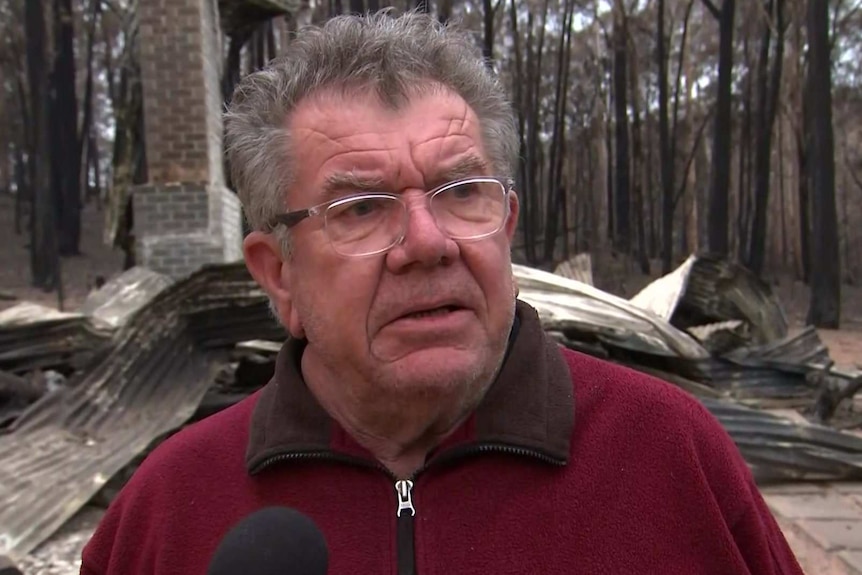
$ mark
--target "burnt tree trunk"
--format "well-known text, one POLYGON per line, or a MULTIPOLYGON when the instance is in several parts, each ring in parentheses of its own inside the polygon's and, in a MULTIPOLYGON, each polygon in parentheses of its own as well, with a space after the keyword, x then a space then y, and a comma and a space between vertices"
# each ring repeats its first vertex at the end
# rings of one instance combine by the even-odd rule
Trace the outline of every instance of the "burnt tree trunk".
POLYGON ((494 31, 494 9, 492 4, 492 0, 483 0, 483 42, 482 46, 483 56, 487 66, 492 67, 493 65, 494 31))
POLYGON ((628 35, 626 14, 621 0, 615 0, 613 11, 613 94, 615 117, 616 169, 614 202, 615 222, 613 243, 616 250, 628 255, 630 249, 630 181, 629 132, 627 86, 627 47, 628 35))
MULTIPOLYGON (((532 203, 531 212, 532 220, 530 224, 535 232, 543 227, 542 222, 540 184, 540 169, 542 162, 542 150, 539 135, 542 129, 541 114, 541 86, 546 24, 550 1, 545 0, 539 25, 537 43, 534 48, 530 40, 528 50, 529 58, 526 107, 529 120, 528 126, 526 163, 528 168, 526 176, 528 188, 525 193, 530 198, 524 198, 532 203)), ((534 266, 538 263, 535 241, 526 244, 528 261, 534 266)), ((532 34, 532 18, 530 18, 529 26, 532 34)))
POLYGON ((818 0, 808 0, 807 27, 809 43, 809 58, 806 91, 808 128, 809 174, 812 214, 812 228, 810 258, 811 297, 807 320, 808 324, 821 328, 838 329, 840 322, 840 258, 835 193, 835 171, 832 117, 832 90, 828 3, 818 0))
POLYGON ((526 129, 523 88, 526 80, 524 73, 523 56, 518 21, 518 15, 515 0, 509 0, 510 15, 509 20, 513 46, 514 69, 512 85, 512 97, 517 120, 519 140, 518 171, 515 177, 516 183, 516 189, 521 197, 522 220, 521 227, 525 244, 529 244, 534 241, 534 232, 530 215, 531 204, 528 200, 526 178, 527 171, 526 156, 527 145, 525 139, 526 129))
MULTIPOLYGON (((562 210, 565 189, 562 183, 562 170, 565 153, 565 118, 569 63, 571 43, 571 23, 574 7, 574 0, 566 0, 564 8, 564 33, 560 35, 558 50, 557 76, 552 136, 548 169, 548 195, 546 199, 546 228, 544 261, 553 262, 559 227, 562 223, 562 210)), ((566 232, 564 225, 562 231, 564 244, 566 232)))
POLYGON ((709 199, 708 247, 711 252, 725 257, 729 252, 728 232, 731 143, 732 119, 731 115, 732 93, 733 42, 735 7, 735 0, 724 0, 719 13, 709 1, 704 1, 719 21, 719 59, 717 103, 713 135, 713 160, 709 199))
POLYGON ((59 254, 66 256, 79 254, 81 211, 82 203, 80 182, 81 166, 80 140, 78 134, 78 106, 76 92, 76 72, 73 17, 71 0, 55 0, 53 14, 55 42, 54 64, 51 80, 51 102, 49 116, 54 135, 52 142, 52 176, 55 193, 55 221, 58 225, 59 254))
POLYGON ((740 261, 744 261, 748 252, 749 234, 749 219, 751 191, 751 159, 753 115, 753 84, 749 54, 749 37, 745 34, 743 41, 744 67, 745 73, 743 84, 740 113, 741 117, 740 132, 740 142, 738 148, 738 185, 736 218, 737 240, 737 256, 740 261))
POLYGON ((772 24, 768 21, 764 23, 759 70, 758 86, 758 129, 756 137, 755 164, 754 210, 752 222, 750 249, 747 255, 747 265, 756 275, 761 275, 764 267, 767 231, 767 216, 770 182, 772 146, 772 138, 779 100, 784 52, 784 0, 769 0, 768 5, 770 12, 774 12, 774 24, 776 31, 776 41, 770 75, 768 63, 769 59, 772 24))
MULTIPOLYGON (((640 99, 637 88, 638 84, 637 58, 631 43, 628 48, 632 50, 628 70, 631 96, 632 118, 632 155, 633 163, 632 194, 634 217, 634 222, 636 233, 636 257, 642 273, 646 275, 650 274, 650 264, 646 234, 648 215, 644 207, 644 186, 645 176, 644 171, 643 132, 640 114, 640 99)), ((647 180, 645 185, 649 186, 651 182, 647 180)))
POLYGON ((57 285, 59 278, 54 199, 51 178, 51 153, 49 119, 49 56, 45 4, 46 0, 32 0, 25 3, 25 20, 26 50, 30 103, 31 134, 28 167, 32 193, 31 198, 32 203, 30 227, 31 235, 31 272, 33 285, 50 291, 57 285))
MULTIPOLYGON (((802 279, 804 283, 809 284, 810 280, 811 223, 810 208, 808 153, 805 133, 797 133, 797 158, 799 175, 798 180, 798 198, 799 220, 800 246, 802 266, 802 279)), ((803 102, 803 126, 808 123, 806 110, 807 106, 803 102)))
POLYGON ((666 274, 670 272, 672 267, 673 233, 673 206, 674 200, 673 159, 671 155, 671 149, 668 110, 668 58, 666 53, 667 41, 665 30, 665 0, 658 0, 657 48, 659 107, 659 147, 661 182, 661 192, 662 248, 661 252, 662 262, 662 273, 666 274))
MULTIPOLYGON (((86 68, 85 88, 84 99, 82 105, 83 116, 79 134, 78 149, 80 154, 79 161, 81 177, 79 181, 81 191, 85 193, 85 198, 89 200, 89 176, 91 163, 98 167, 97 148, 94 141, 93 112, 93 56, 96 24, 100 16, 101 0, 91 0, 90 20, 88 24, 86 56, 85 64, 86 68)), ((95 185, 98 187, 98 180, 95 185)))

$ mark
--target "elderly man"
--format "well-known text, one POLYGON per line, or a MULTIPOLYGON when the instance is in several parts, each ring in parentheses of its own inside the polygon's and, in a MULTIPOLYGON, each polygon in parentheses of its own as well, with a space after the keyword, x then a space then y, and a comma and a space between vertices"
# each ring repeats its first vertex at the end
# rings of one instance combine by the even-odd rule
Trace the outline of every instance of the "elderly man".
POLYGON ((226 119, 226 135, 234 179, 253 230, 243 241, 246 262, 290 336, 278 358, 275 378, 256 395, 171 437, 146 460, 113 504, 84 554, 82 574, 200 574, 229 528, 259 508, 276 505, 298 509, 319 525, 330 551, 329 573, 396 574, 651 573, 787 575, 801 572, 739 454, 720 426, 696 401, 669 384, 559 347, 544 335, 535 311, 518 300, 509 255, 520 204, 510 181, 519 146, 512 111, 499 82, 489 73, 470 38, 419 14, 342 17, 299 33, 280 60, 241 81, 226 119))

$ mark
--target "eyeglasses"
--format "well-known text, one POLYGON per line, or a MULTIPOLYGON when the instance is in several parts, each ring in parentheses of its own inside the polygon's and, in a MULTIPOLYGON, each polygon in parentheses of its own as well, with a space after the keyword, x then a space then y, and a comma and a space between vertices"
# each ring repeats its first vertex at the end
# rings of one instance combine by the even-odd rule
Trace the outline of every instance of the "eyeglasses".
MULTIPOLYGON (((408 217, 408 205, 400 195, 381 193, 368 193, 351 195, 303 209, 277 215, 270 221, 270 231, 280 224, 290 229, 308 217, 323 216, 325 225, 325 232, 335 251, 343 256, 358 257, 377 255, 389 250, 403 241, 406 232, 408 217)), ((511 184, 492 177, 477 177, 450 182, 426 193, 429 209, 439 229, 450 238, 457 241, 475 241, 494 235, 502 229, 509 214, 508 196, 511 184)))

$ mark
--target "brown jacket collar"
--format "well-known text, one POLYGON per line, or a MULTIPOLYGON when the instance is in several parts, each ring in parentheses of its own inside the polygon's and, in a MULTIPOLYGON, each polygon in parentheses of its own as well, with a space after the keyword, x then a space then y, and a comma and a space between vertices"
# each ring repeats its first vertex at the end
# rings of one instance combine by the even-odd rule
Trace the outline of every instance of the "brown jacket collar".
MULTIPOLYGON (((518 326, 500 374, 472 416, 453 435, 458 443, 480 444, 521 448, 559 463, 566 463, 570 453, 570 439, 574 423, 573 388, 570 372, 557 344, 544 333, 535 309, 518 300, 516 308, 518 326)), ((329 417, 304 384, 299 368, 299 361, 305 341, 289 340, 278 354, 275 375, 260 393, 252 417, 246 459, 248 471, 254 473, 267 465, 272 458, 313 453, 338 455, 345 442, 346 433, 329 417)), ((363 450, 347 447, 346 451, 356 454, 363 450)))

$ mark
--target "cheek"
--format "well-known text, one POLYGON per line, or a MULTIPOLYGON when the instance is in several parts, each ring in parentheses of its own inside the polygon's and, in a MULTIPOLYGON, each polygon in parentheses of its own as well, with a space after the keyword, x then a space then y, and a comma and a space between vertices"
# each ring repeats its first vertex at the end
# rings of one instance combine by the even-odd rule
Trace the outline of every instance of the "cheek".
POLYGON ((476 282, 486 298, 486 304, 490 311, 497 311, 500 307, 509 307, 513 295, 512 272, 508 249, 508 245, 502 246, 495 244, 484 245, 480 242, 474 245, 467 245, 462 248, 462 256, 476 282))
POLYGON ((319 257, 306 265, 300 290, 303 294, 297 298, 301 300, 302 314, 312 318, 338 333, 351 332, 365 328, 367 315, 377 286, 377 266, 371 261, 358 260, 354 262, 337 256, 331 257, 319 257))

